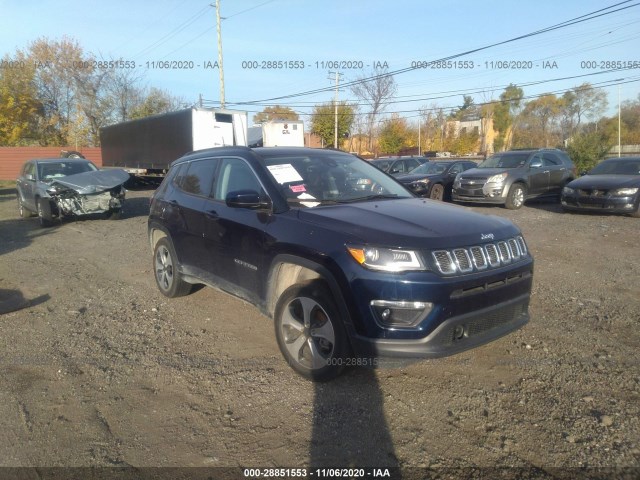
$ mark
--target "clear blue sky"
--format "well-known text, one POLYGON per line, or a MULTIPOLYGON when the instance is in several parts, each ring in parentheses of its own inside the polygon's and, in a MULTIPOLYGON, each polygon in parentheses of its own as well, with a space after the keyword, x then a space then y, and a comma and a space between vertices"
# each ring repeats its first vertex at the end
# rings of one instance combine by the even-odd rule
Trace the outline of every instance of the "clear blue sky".
MULTIPOLYGON (((495 0, 475 1, 365 0, 221 0, 225 84, 227 107, 259 112, 265 106, 237 107, 233 103, 268 99, 331 86, 328 71, 341 71, 343 83, 370 72, 374 61, 387 62, 390 71, 411 67, 413 62, 435 60, 520 36, 616 4, 621 0, 545 0, 531 1, 495 0), (259 68, 267 61, 304 62, 305 69, 252 69, 242 62, 256 62, 259 68), (349 61, 352 66, 365 65, 364 70, 326 63, 349 61)), ((218 69, 204 69, 205 63, 218 61, 214 0, 157 0, 153 2, 113 0, 90 2, 83 0, 0 0, 0 57, 22 49, 39 37, 58 39, 65 35, 77 40, 85 50, 101 57, 134 61, 147 85, 162 88, 194 104, 201 93, 205 100, 219 101, 218 69), (154 67, 152 63, 167 60, 193 62, 193 68, 170 70, 154 67)), ((418 109, 436 104, 443 107, 461 106, 463 93, 471 94, 477 103, 497 98, 505 84, 543 83, 523 87, 526 96, 562 91, 588 81, 594 84, 622 78, 633 82, 621 85, 622 99, 636 99, 640 91, 640 7, 634 0, 616 7, 633 7, 589 21, 457 58, 461 61, 473 62, 474 68, 418 69, 397 75, 397 99, 403 102, 389 105, 385 111, 415 118, 418 109), (636 62, 635 69, 551 82, 547 80, 599 72, 610 61, 636 62), (507 65, 533 68, 498 68, 507 65)), ((311 105, 332 100, 333 90, 321 93, 269 102, 284 104, 303 114, 311 111, 311 105)), ((613 114, 618 104, 618 86, 608 86, 609 114, 613 114)), ((340 91, 340 99, 355 99, 347 87, 340 91)))

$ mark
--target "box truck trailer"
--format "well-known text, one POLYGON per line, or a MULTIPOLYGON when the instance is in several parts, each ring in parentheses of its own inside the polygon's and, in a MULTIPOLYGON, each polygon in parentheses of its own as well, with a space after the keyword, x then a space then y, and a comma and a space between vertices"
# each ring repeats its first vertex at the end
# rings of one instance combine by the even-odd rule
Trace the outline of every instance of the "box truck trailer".
POLYGON ((136 176, 148 176, 165 175, 171 162, 192 151, 219 146, 236 145, 247 146, 247 113, 243 111, 199 108, 191 108, 128 121, 100 128, 100 136, 103 166, 121 168, 136 176))
POLYGON ((263 147, 304 146, 304 123, 301 121, 274 120, 264 123, 257 127, 251 127, 249 135, 249 146, 254 147, 263 147))

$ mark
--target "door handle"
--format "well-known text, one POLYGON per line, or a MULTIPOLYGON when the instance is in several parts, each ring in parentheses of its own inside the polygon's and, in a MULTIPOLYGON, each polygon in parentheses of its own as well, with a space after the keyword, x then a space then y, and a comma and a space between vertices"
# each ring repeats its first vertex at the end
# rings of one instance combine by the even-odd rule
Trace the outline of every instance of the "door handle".
POLYGON ((215 210, 207 210, 206 212, 205 210, 205 215, 210 218, 215 219, 219 218, 219 216, 215 210))

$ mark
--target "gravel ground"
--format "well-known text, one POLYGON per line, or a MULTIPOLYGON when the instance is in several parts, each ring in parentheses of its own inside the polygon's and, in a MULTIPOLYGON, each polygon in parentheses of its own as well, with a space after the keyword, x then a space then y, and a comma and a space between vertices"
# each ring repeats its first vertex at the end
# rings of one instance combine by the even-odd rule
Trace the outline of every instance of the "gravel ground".
POLYGON ((640 369, 638 364, 640 307, 640 220, 626 217, 563 214, 555 203, 530 203, 517 212, 497 207, 469 207, 478 212, 510 218, 521 227, 536 261, 530 323, 520 331, 477 349, 445 359, 419 362, 402 368, 355 369, 330 384, 314 385, 293 374, 280 356, 270 321, 245 302, 207 287, 186 297, 168 300, 155 288, 146 236, 149 191, 130 191, 126 214, 118 221, 91 219, 40 229, 35 218, 19 219, 13 189, 0 187, 0 310, 0 337, 2 341, 0 467, 80 467, 129 466, 140 467, 248 467, 369 466, 402 467, 407 472, 447 472, 460 467, 520 467, 524 478, 570 478, 578 474, 640 478, 640 369))

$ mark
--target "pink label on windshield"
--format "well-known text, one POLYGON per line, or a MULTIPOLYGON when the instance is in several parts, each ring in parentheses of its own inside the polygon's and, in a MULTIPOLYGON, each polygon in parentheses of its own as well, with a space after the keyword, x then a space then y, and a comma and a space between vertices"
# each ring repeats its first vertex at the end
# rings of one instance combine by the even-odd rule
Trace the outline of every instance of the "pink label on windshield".
POLYGON ((301 184, 302 185, 295 185, 288 187, 290 188, 292 192, 298 193, 305 192, 306 190, 305 186, 301 184))

